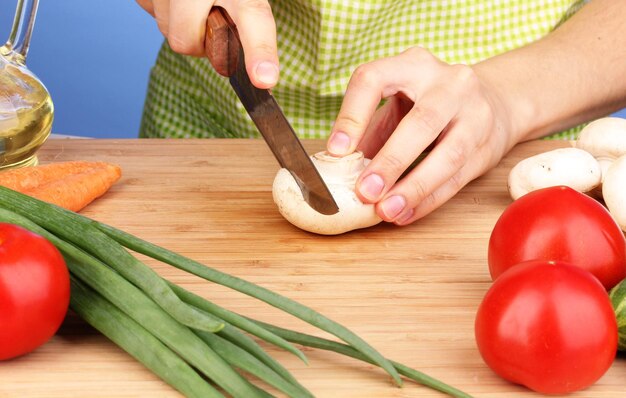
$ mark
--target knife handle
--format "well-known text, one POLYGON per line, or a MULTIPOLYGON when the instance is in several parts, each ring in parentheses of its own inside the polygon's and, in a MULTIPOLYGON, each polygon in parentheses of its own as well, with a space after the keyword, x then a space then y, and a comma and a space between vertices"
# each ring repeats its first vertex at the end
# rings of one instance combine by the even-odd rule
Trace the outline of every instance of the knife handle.
POLYGON ((222 7, 214 6, 210 11, 207 20, 205 43, 205 52, 210 62, 218 73, 223 76, 228 77, 235 73, 238 61, 240 43, 236 26, 226 11, 222 7))

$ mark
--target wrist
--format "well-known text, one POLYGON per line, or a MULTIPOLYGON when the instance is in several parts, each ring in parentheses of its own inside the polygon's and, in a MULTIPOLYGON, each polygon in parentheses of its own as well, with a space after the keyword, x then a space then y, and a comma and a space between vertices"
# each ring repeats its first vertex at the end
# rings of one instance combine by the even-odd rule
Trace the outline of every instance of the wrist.
POLYGON ((523 95, 522 90, 518 90, 515 86, 513 82, 507 75, 501 72, 505 70, 501 66, 492 64, 493 60, 487 60, 472 66, 479 79, 487 95, 491 100, 494 111, 503 128, 506 132, 508 148, 512 148, 517 143, 533 138, 531 134, 535 127, 533 123, 536 119, 537 112, 536 107, 532 100, 527 96, 523 95))

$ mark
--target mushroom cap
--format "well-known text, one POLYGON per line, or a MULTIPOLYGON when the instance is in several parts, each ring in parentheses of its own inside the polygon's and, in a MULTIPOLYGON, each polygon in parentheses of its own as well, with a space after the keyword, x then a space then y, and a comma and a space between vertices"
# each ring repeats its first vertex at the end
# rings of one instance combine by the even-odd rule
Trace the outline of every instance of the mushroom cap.
POLYGON ((522 160, 511 169, 508 180, 508 189, 511 197, 515 200, 529 192, 546 187, 562 185, 568 186, 580 192, 588 192, 600 184, 601 178, 601 170, 598 161, 589 153, 583 150, 569 147, 571 148, 561 148, 535 155, 522 160))
POLYGON ((576 142, 575 146, 590 153, 599 161, 604 175, 612 161, 626 153, 626 119, 614 117, 604 117, 596 120, 588 124, 582 129, 576 142))
POLYGON ((276 175, 273 185, 273 199, 284 218, 297 227, 310 232, 325 235, 336 235, 356 229, 365 228, 379 223, 383 220, 377 215, 373 204, 363 204, 355 193, 355 186, 356 180, 369 161, 358 151, 344 157, 334 157, 324 152, 320 152, 310 157, 329 189, 339 208, 339 212, 331 215, 324 215, 311 208, 305 200, 299 187, 290 172, 286 169, 280 169, 276 175))
POLYGON ((626 232, 626 155, 623 155, 614 161, 607 170, 602 189, 604 201, 611 214, 622 230, 626 232))

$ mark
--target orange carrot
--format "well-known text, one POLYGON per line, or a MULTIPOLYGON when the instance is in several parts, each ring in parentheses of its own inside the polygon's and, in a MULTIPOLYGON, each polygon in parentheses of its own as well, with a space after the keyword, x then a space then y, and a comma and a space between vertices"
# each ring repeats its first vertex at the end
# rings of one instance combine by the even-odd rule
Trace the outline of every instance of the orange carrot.
POLYGON ((104 162, 68 161, 38 166, 7 170, 0 173, 0 185, 22 192, 59 179, 71 174, 78 174, 99 167, 103 167, 104 162))
POLYGON ((0 185, 7 187, 47 202, 52 203, 73 211, 79 211, 108 190, 121 176, 121 170, 119 166, 103 162, 71 161, 73 162, 63 162, 9 170, 0 172, 0 185))

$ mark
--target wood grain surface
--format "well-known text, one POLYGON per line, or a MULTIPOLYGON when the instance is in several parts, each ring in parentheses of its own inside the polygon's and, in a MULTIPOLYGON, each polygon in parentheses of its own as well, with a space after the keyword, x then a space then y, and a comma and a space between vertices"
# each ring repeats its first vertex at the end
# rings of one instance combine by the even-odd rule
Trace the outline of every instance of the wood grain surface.
MULTIPOLYGON (((271 185, 278 166, 269 149, 259 140, 95 140, 59 139, 48 141, 40 152, 40 163, 78 159, 111 161, 122 166, 123 178, 103 197, 90 205, 83 213, 219 269, 267 287, 311 307, 352 329, 387 356, 453 385, 477 397, 492 398, 541 396, 500 379, 483 363, 474 342, 473 325, 476 310, 490 283, 486 258, 489 233, 500 214, 511 201, 506 190, 506 178, 511 167, 523 157, 568 144, 564 142, 535 141, 517 146, 494 170, 469 184, 443 207, 411 226, 400 228, 387 224, 334 237, 317 236, 297 229, 281 218, 271 198, 271 185)), ((176 397, 180 395, 75 315, 70 314, 59 333, 45 346, 21 358, 0 363, 0 397, 176 397)), ((311 362, 307 367, 290 354, 267 347, 317 397, 440 397, 444 395, 408 381, 403 388, 395 388, 381 369, 320 350, 304 349, 311 362)), ((262 320, 317 334, 311 327, 259 302, 153 261, 147 261, 160 275, 227 307, 262 320)), ((603 378, 590 388, 569 396, 578 398, 614 398, 626 396, 626 360, 620 357, 603 378)), ((305 146, 310 154, 324 147, 322 141, 305 141, 305 146)))

